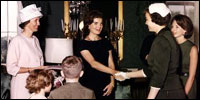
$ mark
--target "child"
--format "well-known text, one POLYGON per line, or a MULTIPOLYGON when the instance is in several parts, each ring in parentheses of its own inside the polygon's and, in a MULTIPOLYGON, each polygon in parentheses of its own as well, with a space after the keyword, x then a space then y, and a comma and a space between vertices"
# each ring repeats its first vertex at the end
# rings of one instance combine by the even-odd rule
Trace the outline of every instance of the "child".
POLYGON ((51 86, 52 88, 52 82, 51 84, 53 77, 53 76, 50 70, 44 70, 39 69, 31 71, 29 76, 28 77, 26 81, 27 85, 26 83, 26 88, 28 89, 30 93, 32 93, 30 98, 28 99, 48 99, 45 97, 45 93, 47 92, 50 92, 51 86))
POLYGON ((51 99, 95 99, 95 95, 93 91, 83 86, 79 83, 79 79, 83 74, 83 70, 82 72, 83 66, 81 60, 81 59, 75 56, 67 56, 62 62, 62 69, 61 74, 64 78, 65 76, 66 84, 56 89, 51 92, 48 98, 51 99))

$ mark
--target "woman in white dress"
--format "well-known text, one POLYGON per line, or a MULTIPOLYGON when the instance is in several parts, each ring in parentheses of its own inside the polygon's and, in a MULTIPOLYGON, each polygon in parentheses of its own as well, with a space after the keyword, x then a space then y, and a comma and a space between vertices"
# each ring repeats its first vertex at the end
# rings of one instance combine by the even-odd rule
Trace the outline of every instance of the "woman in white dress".
POLYGON ((38 39, 33 35, 33 32, 35 32, 38 30, 38 26, 40 25, 39 19, 43 16, 42 15, 40 11, 36 6, 37 5, 33 4, 22 9, 19 14, 20 16, 21 22, 20 27, 23 29, 22 34, 17 35, 15 38, 13 38, 9 45, 7 55, 7 71, 11 76, 12 74, 11 87, 11 99, 26 99, 30 97, 30 93, 28 91, 25 87, 26 83, 26 80, 29 75, 29 72, 36 69, 43 69, 47 67, 42 65, 44 64, 44 62, 42 50, 41 50, 38 39))

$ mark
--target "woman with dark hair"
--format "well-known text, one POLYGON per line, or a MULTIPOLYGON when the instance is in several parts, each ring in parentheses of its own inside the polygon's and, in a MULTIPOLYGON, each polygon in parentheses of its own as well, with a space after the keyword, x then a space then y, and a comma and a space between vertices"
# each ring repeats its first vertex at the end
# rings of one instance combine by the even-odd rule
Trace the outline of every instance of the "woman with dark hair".
POLYGON ((180 45, 181 51, 182 56, 180 57, 182 58, 181 65, 180 73, 181 77, 181 80, 184 86, 186 95, 187 95, 188 99, 195 99, 196 97, 196 93, 197 89, 195 76, 196 74, 197 65, 198 61, 198 50, 196 45, 189 40, 188 39, 192 36, 194 28, 193 29, 193 25, 191 19, 185 15, 178 14, 172 18, 171 25, 171 30, 179 45, 180 45))
POLYGON ((11 99, 26 99, 30 97, 30 92, 29 94, 28 89, 25 88, 26 82, 27 77, 29 76, 29 72, 36 69, 43 69, 47 67, 42 65, 44 64, 44 62, 42 50, 41 50, 38 39, 33 35, 33 32, 36 32, 40 23, 39 21, 42 16, 42 15, 39 8, 37 8, 35 4, 32 4, 20 10, 20 13, 19 13, 21 21, 20 27, 23 29, 23 32, 12 39, 12 40, 9 45, 7 55, 7 71, 11 76, 12 74, 11 87, 11 99))
POLYGON ((97 11, 93 10, 95 11, 91 11, 87 14, 86 15, 84 19, 84 26, 83 30, 84 34, 84 39, 80 41, 79 46, 79 51, 81 56, 83 60, 85 74, 83 76, 80 80, 80 82, 82 85, 94 90, 96 98, 99 99, 114 99, 114 92, 113 90, 115 82, 114 83, 114 78, 112 75, 116 73, 112 55, 112 46, 110 42, 106 39, 99 36, 102 30, 103 26, 103 17, 101 12, 97 11))
POLYGON ((179 62, 180 50, 178 45, 170 30, 167 26, 170 21, 171 15, 170 16, 170 11, 164 3, 154 3, 156 4, 151 4, 147 10, 145 11, 146 23, 145 23, 148 27, 149 31, 154 32, 156 33, 156 37, 152 44, 150 52, 147 58, 148 63, 149 67, 135 72, 130 72, 126 73, 122 72, 118 73, 115 75, 116 79, 121 81, 125 79, 134 78, 145 77, 149 77, 150 79, 150 91, 147 98, 150 99, 155 99, 153 98, 160 99, 180 99, 185 98, 185 94, 178 74, 177 75, 177 70, 179 66, 179 62))

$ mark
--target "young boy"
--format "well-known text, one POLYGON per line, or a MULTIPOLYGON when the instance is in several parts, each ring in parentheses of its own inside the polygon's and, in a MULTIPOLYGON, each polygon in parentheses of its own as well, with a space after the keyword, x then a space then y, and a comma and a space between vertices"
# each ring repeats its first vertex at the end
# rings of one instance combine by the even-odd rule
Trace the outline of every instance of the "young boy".
POLYGON ((28 89, 30 93, 32 93, 30 98, 28 99, 48 99, 45 97, 45 93, 50 92, 50 90, 52 86, 52 82, 53 76, 50 70, 47 70, 37 69, 32 71, 31 71, 29 76, 28 77, 26 81, 27 85, 26 83, 26 88, 28 89))
POLYGON ((79 83, 79 79, 83 74, 83 66, 80 58, 79 58, 75 56, 69 56, 65 58, 64 59, 62 62, 62 69, 61 74, 64 78, 65 76, 66 84, 56 89, 51 92, 48 98, 51 99, 94 99, 96 98, 94 92, 91 90, 83 86, 79 83))

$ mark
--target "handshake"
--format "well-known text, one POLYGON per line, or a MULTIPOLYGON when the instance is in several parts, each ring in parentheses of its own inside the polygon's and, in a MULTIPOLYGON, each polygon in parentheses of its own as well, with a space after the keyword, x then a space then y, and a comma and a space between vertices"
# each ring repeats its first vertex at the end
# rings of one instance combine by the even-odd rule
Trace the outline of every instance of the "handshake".
POLYGON ((115 79, 119 81, 123 81, 127 79, 131 79, 127 76, 127 73, 123 72, 116 72, 118 73, 114 74, 115 79))

